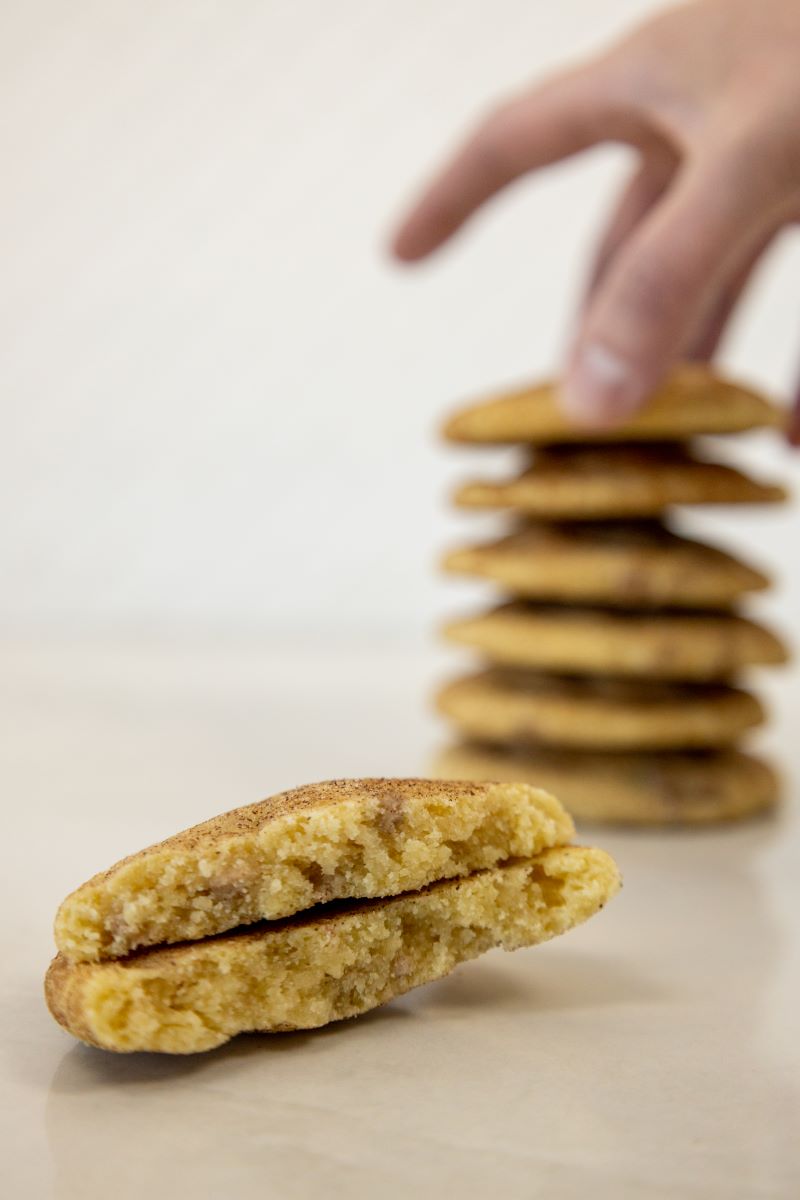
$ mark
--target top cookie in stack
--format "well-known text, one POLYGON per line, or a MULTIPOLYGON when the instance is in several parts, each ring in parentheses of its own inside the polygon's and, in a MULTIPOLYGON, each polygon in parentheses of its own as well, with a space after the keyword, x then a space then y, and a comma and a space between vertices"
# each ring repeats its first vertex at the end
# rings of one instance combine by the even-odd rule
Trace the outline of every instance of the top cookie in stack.
POLYGON ((614 430, 578 428, 560 413, 556 386, 546 385, 486 400, 454 414, 444 429, 449 440, 478 445, 520 444, 530 453, 521 475, 505 480, 472 479, 460 487, 454 500, 461 508, 509 510, 515 523, 501 540, 452 550, 443 561, 446 570, 496 581, 511 601, 489 612, 449 624, 444 636, 479 650, 491 669, 453 682, 440 692, 437 705, 468 741, 447 751, 438 764, 443 775, 553 781, 575 817, 639 823, 714 821, 771 806, 778 790, 769 766, 732 748, 737 738, 764 718, 756 697, 734 685, 745 668, 785 661, 786 651, 774 633, 739 614, 736 606, 747 593, 769 586, 763 573, 714 547, 679 535, 667 521, 674 505, 779 503, 785 490, 705 457, 692 439, 782 425, 783 412, 756 393, 693 364, 677 369, 638 415, 614 430))
POLYGON ((737 383, 722 379, 699 364, 685 364, 673 372, 649 401, 646 407, 622 425, 609 429, 586 429, 571 422, 561 411, 557 384, 549 383, 508 393, 476 403, 454 414, 444 426, 444 437, 450 441, 488 445, 507 444, 550 445, 561 443, 585 443, 682 441, 692 436, 735 433, 767 427, 781 427, 785 422, 785 414, 759 394, 737 383))

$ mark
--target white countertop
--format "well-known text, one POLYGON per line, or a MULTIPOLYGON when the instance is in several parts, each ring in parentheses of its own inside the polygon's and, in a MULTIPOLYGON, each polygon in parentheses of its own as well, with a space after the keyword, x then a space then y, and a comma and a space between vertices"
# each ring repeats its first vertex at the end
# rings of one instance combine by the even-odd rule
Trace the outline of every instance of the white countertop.
MULTIPOLYGON (((53 947, 49 924, 65 892, 121 856, 197 820, 287 786, 347 774, 422 774, 440 732, 424 710, 424 693, 436 671, 431 655, 401 647, 328 650, 225 641, 150 639, 4 642, 0 699, 2 791, 7 821, 2 918, 3 1141, 4 1194, 15 1200, 189 1197, 193 1200, 438 1195, 570 1198, 788 1198, 800 1191, 800 830, 796 801, 775 821, 700 833, 585 832, 581 836, 614 852, 625 875, 625 892, 588 925, 546 946, 508 956, 498 952, 365 1018, 312 1034, 243 1037, 215 1052, 187 1059, 110 1055, 78 1045, 53 1023, 42 1004, 41 980, 53 947)), ((767 740, 798 778, 800 689, 788 675, 770 687, 778 718, 767 740)))

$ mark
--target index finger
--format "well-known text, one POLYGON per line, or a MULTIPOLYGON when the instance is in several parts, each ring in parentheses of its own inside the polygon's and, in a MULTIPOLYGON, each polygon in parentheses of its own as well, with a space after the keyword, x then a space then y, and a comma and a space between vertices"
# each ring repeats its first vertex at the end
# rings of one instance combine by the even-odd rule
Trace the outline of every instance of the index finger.
POLYGON ((502 105, 471 134, 467 141, 425 191, 399 229, 392 244, 395 255, 406 262, 425 257, 451 237, 471 215, 497 193, 524 174, 567 158, 604 140, 638 141, 639 129, 635 114, 620 107, 613 88, 607 85, 606 66, 599 61, 566 73, 502 105))

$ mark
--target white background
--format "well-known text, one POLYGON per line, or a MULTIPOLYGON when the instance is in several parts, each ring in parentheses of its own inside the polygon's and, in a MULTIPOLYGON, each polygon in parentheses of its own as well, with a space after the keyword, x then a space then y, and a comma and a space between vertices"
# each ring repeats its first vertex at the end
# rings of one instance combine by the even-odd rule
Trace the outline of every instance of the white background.
MULTIPOLYGON (((436 446, 435 427, 453 402, 499 384, 556 369, 590 245, 629 156, 606 148, 513 189, 431 266, 405 272, 389 263, 383 247, 393 220, 440 153, 497 97, 564 60, 594 48, 657 5, 638 0, 389 0, 79 1, 29 0, 0 7, 0 374, 4 420, 0 442, 0 620, 8 627, 223 629, 303 638, 340 636, 422 638, 445 608, 468 602, 470 588, 436 582, 433 559, 457 527, 443 500, 466 458, 436 446)), ((768 264, 727 348, 728 363, 759 383, 786 390, 800 355, 800 245, 787 236, 768 264)), ((793 515, 772 513, 703 518, 743 552, 783 569, 787 585, 777 601, 785 621, 800 594, 793 515)), ((743 451, 755 466, 798 478, 787 453, 761 437, 743 451)))
MULTIPOLYGON (((467 456, 438 448, 434 431, 450 405, 486 388, 556 369, 590 246, 629 156, 605 149, 512 190, 431 266, 405 273, 389 264, 382 246, 404 200, 465 125, 508 89, 605 41, 655 4, 622 0, 0 0, 0 788, 8 818, 7 903, 0 908, 0 1028, 9 1031, 0 1081, 9 1195, 70 1200, 163 1194, 166 1179, 176 1196, 344 1195, 437 1194, 571 1197, 699 1195, 705 1200, 788 1194, 796 1168, 797 804, 781 820, 707 834, 597 832, 626 875, 626 893, 586 929, 526 956, 492 958, 365 1021, 314 1038, 246 1039, 190 1064, 76 1050, 45 1013, 40 991, 56 903, 82 879, 122 855, 207 815, 318 777, 426 772, 435 731, 421 694, 439 667, 431 632, 444 611, 470 605, 473 588, 438 581, 432 566, 440 546, 482 522, 449 515, 444 496, 467 456)), ((731 342, 728 362, 758 382, 785 390, 800 363, 800 247, 789 238, 771 260, 731 342)), ((786 627, 800 600, 796 516, 789 510, 695 519, 785 576, 786 587, 757 605, 786 627)), ((797 677, 772 671, 776 716, 767 741, 797 776, 797 677)), ((754 438, 741 452, 759 470, 800 478, 775 438, 754 438)))

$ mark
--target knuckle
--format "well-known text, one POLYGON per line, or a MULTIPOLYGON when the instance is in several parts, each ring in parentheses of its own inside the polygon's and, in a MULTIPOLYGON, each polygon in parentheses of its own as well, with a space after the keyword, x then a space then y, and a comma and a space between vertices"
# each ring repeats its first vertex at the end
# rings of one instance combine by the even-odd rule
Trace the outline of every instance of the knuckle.
POLYGON ((708 143, 704 148, 708 160, 715 163, 720 186, 743 191, 762 201, 790 190, 797 191, 800 186, 800 130, 796 123, 783 120, 773 113, 764 113, 754 106, 748 118, 740 123, 734 135, 713 129, 709 131, 708 143))
POLYGON ((772 155, 773 147, 769 144, 771 140, 764 132, 757 132, 745 126, 741 126, 733 136, 722 137, 717 135, 714 143, 706 148, 707 160, 714 170, 716 186, 732 186, 754 177, 772 155))
POLYGON ((800 186, 800 136, 793 130, 791 134, 784 128, 775 126, 747 139, 746 145, 739 148, 735 165, 738 180, 756 174, 766 195, 778 197, 788 191, 796 192, 800 186))

